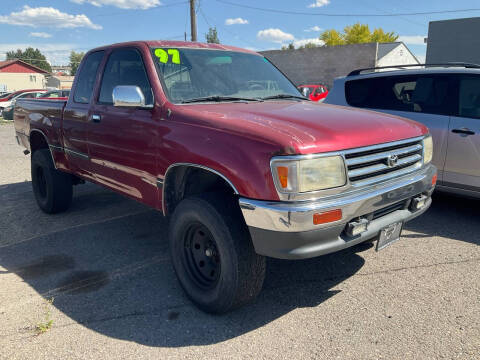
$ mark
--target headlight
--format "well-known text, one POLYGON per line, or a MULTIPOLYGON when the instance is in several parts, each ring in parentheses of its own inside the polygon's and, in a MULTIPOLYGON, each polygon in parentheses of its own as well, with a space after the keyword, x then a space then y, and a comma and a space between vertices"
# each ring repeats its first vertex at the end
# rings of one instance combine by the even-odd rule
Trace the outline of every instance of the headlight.
POLYGON ((423 141, 423 148, 424 148, 423 152, 424 160, 424 164, 427 164, 431 162, 433 157, 433 143, 432 138, 429 134, 429 136, 425 137, 423 141))
POLYGON ((285 160, 278 158, 272 160, 272 170, 274 181, 278 191, 282 193, 300 193, 328 189, 342 186, 346 184, 346 172, 343 158, 340 156, 328 156, 311 159, 301 159, 285 160))

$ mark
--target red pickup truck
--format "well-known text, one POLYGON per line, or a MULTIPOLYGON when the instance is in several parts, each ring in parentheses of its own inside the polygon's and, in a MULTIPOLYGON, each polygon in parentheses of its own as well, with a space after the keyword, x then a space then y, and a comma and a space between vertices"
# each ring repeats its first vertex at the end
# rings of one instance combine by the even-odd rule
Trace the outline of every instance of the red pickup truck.
POLYGON ((224 313, 254 299, 261 289, 265 273, 265 256, 287 259, 304 259, 340 250, 365 241, 377 240, 377 250, 399 239, 403 223, 427 211, 436 180, 436 168, 431 165, 432 143, 426 127, 413 121, 374 112, 314 103, 303 97, 292 83, 266 59, 257 53, 223 45, 164 41, 141 41, 113 45, 90 50, 82 60, 68 101, 18 100, 14 115, 17 140, 30 153, 33 191, 39 207, 48 214, 66 210, 72 201, 72 186, 87 181, 102 185, 156 209, 169 217, 169 239, 172 262, 179 280, 189 298, 206 312, 224 313))

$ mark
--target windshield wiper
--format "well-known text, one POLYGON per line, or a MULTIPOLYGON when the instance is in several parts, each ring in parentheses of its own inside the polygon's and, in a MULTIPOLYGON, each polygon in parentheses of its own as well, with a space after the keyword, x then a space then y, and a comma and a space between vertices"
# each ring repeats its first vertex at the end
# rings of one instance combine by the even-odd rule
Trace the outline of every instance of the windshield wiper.
POLYGON ((301 96, 294 95, 288 94, 276 94, 278 95, 274 95, 261 98, 262 100, 279 99, 290 99, 288 98, 297 99, 305 100, 309 101, 309 99, 305 97, 301 96))
POLYGON ((254 98, 237 97, 229 96, 207 96, 205 97, 201 97, 184 100, 183 99, 182 103, 187 103, 206 102, 214 102, 235 101, 263 101, 262 99, 254 98))

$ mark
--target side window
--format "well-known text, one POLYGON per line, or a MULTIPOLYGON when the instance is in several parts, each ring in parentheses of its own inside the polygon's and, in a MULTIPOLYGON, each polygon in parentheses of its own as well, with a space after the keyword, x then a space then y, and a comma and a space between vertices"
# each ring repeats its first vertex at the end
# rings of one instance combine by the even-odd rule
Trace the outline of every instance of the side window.
POLYGON ((419 77, 416 82, 412 95, 413 111, 416 112, 444 115, 449 115, 449 105, 450 103, 447 98, 449 86, 449 82, 447 77, 437 76, 432 77, 419 77))
POLYGON ((141 55, 136 49, 120 49, 112 52, 105 67, 101 85, 100 93, 98 101, 103 104, 113 104, 112 94, 115 87, 121 85, 131 85, 138 86, 142 91, 145 97, 146 105, 153 105, 153 95, 152 91, 143 62, 141 55))
POLYGON ((382 77, 350 81, 346 83, 346 98, 349 105, 364 108, 380 109, 413 112, 448 115, 449 110, 447 98, 449 86, 449 81, 447 77, 437 76, 394 76, 390 77, 382 77))
POLYGON ((78 76, 78 80, 74 96, 74 101, 78 103, 89 103, 93 92, 93 88, 95 83, 96 75, 101 61, 104 55, 104 51, 100 51, 90 54, 85 61, 80 72, 77 76, 78 76))
POLYGON ((459 85, 459 101, 458 116, 464 117, 475 118, 480 118, 480 77, 461 77, 459 85))

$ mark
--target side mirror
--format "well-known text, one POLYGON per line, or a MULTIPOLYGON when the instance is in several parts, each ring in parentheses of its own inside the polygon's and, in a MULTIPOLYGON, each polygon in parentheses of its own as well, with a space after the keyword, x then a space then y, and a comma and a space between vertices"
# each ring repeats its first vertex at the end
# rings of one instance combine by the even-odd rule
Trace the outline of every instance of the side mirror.
POLYGON ((119 107, 146 107, 145 101, 145 97, 142 91, 138 86, 125 85, 121 85, 115 87, 112 94, 113 100, 113 105, 119 107))

